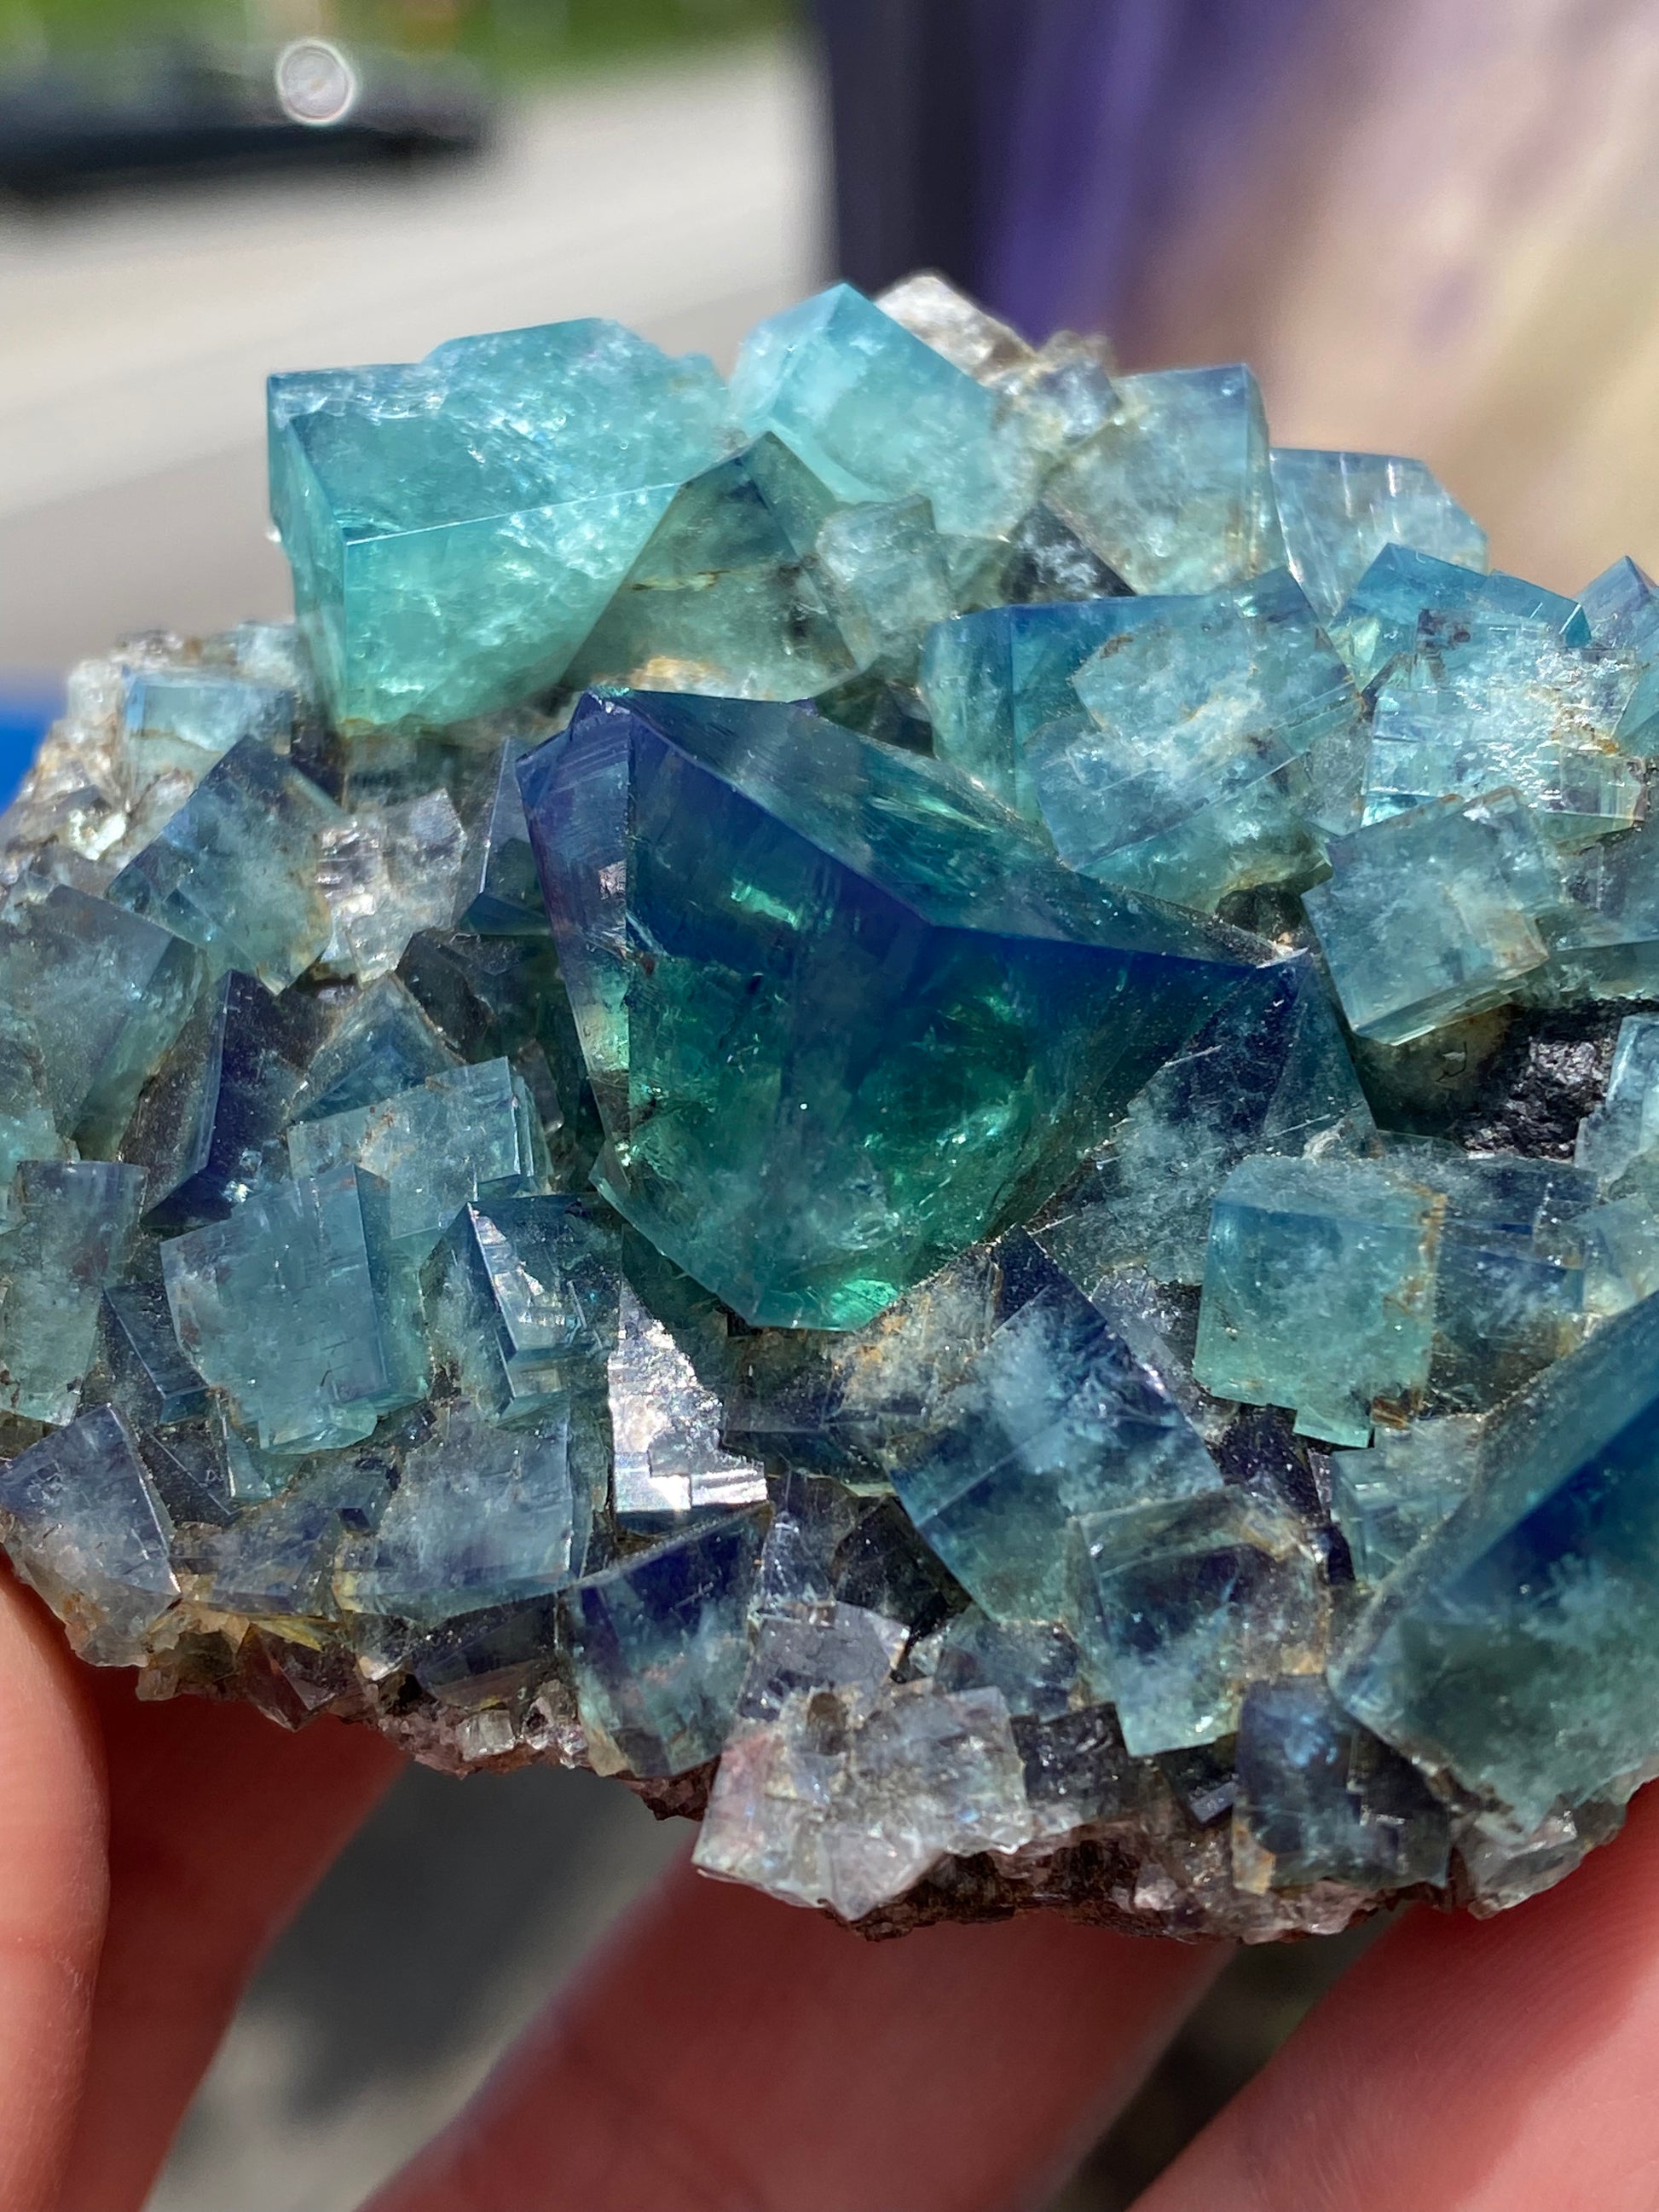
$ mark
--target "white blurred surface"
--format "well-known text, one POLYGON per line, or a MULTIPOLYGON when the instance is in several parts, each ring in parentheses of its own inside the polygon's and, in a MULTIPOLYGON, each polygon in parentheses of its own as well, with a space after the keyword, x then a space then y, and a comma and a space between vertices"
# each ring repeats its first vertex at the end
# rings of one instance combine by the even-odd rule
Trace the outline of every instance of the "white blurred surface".
POLYGON ((745 327, 811 286, 818 270, 823 163, 814 89, 805 62, 770 48, 552 94, 505 115, 497 151, 471 167, 159 191, 0 222, 0 664, 50 668, 140 627, 211 629, 287 606, 286 567, 264 537, 263 377, 273 369, 412 358, 454 334, 588 314, 615 315, 672 350, 706 349, 726 366, 745 327))
POLYGON ((658 1823, 625 1788, 587 1775, 544 1771, 460 1781, 417 1771, 403 1778, 276 1951, 233 2022, 149 2201, 148 2212, 349 2212, 463 2105, 508 2044, 597 1940, 693 1838, 684 1822, 658 1823))

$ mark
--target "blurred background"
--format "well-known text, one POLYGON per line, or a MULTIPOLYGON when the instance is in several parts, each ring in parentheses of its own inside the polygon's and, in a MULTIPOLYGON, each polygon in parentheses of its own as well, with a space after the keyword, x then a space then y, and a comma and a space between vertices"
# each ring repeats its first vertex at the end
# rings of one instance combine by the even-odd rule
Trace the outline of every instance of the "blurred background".
MULTIPOLYGON (((728 365, 748 325, 837 271, 872 289, 915 265, 938 266, 1036 338, 1060 325, 1108 331, 1126 367, 1249 358, 1261 377, 1277 441, 1420 453, 1491 532, 1494 562, 1570 591, 1621 552, 1659 564, 1659 10, 1648 0, 0 0, 0 796, 56 709, 66 664, 137 629, 210 629, 288 609, 286 568, 265 532, 261 380, 269 370, 414 356, 458 332, 600 313, 728 365)), ((154 2197, 152 2212, 344 2212, 466 2098, 509 2039, 686 1840, 617 1788, 553 1771, 462 1784, 410 1772, 274 1951, 248 1996, 154 2197)), ((1365 1938, 1241 1956, 1051 2212, 1115 2212, 1267 2057, 1365 1938)))

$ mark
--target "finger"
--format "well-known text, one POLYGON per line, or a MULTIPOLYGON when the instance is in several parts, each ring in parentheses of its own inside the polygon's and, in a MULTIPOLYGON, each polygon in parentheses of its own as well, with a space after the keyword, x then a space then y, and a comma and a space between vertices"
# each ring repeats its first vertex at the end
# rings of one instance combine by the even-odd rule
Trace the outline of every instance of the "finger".
POLYGON ((60 1632, 39 1606, 0 1570, 0 2202, 11 2212, 41 2212, 56 2204, 84 2066, 106 1899, 104 1790, 95 1725, 81 1696, 60 1632))
POLYGON ((376 2212, 989 2212, 1038 2201, 1138 2083, 1226 1954, 1117 1936, 1039 1914, 992 1926, 941 1926, 876 1945, 824 1917, 696 1875, 684 1865, 677 1869, 444 2134, 372 2201, 376 2212))
POLYGON ((64 2212, 121 2212, 140 2205, 258 1958, 377 1798, 401 1762, 390 1747, 367 1730, 324 1720, 290 1735, 251 1709, 185 1698, 161 1705, 139 1705, 125 1670, 97 1678, 91 1691, 105 1719, 111 1802, 109 1926, 98 1982, 84 2093, 63 2201, 64 2212))
POLYGON ((1136 2203, 1141 2212, 1650 2212, 1659 2198, 1659 2106, 1653 2092, 1654 2050, 1659 2047, 1659 1791, 1635 1804, 1626 1832, 1556 1890, 1491 1922, 1418 1912, 1373 1948, 1252 2083, 1136 2203))

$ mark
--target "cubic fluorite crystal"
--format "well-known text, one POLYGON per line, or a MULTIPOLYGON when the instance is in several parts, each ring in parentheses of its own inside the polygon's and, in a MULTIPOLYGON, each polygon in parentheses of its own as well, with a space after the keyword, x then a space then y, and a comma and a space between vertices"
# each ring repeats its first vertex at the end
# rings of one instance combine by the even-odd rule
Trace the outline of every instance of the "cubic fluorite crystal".
POLYGON ((1569 1873, 1659 1760, 1659 836, 1647 813, 1659 724, 1659 597, 1622 561, 1572 599, 1486 568, 1482 532, 1418 462, 1271 447, 1262 394, 1240 366, 1116 376, 1105 343, 1062 334, 1038 349, 927 275, 871 301, 844 284, 760 326, 730 380, 596 321, 455 340, 418 365, 281 376, 271 386, 272 508, 295 570, 298 625, 132 641, 81 671, 0 838, 0 1537, 89 1661, 137 1668, 142 1694, 243 1695, 284 1725, 351 1717, 453 1772, 542 1759, 597 1768, 702 1825, 698 1864, 880 1933, 1046 1905, 1127 1929, 1259 1939, 1332 1929, 1404 1897, 1501 1909, 1569 1873))

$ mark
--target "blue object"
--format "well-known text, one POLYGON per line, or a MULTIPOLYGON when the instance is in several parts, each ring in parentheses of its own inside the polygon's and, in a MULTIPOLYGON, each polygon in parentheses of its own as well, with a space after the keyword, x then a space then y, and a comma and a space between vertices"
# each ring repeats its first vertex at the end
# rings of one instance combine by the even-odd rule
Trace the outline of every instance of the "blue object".
POLYGON ((61 676, 25 671, 0 670, 0 805, 9 805, 46 732, 65 708, 65 688, 61 676))

